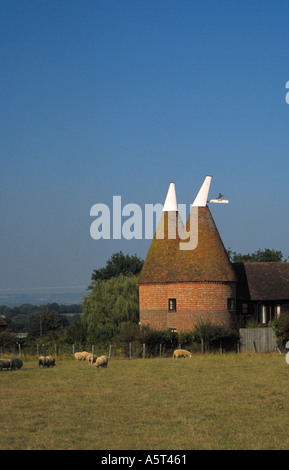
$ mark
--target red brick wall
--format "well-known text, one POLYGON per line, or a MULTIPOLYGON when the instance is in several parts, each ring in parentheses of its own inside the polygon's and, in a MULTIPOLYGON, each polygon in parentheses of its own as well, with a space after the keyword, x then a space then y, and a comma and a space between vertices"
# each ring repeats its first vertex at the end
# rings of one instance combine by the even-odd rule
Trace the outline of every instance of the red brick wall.
POLYGON ((235 298, 235 283, 207 282, 209 283, 198 282, 196 283, 179 283, 157 284, 148 284, 139 286, 139 296, 140 320, 141 324, 149 324, 153 328, 160 329, 175 328, 179 331, 192 330, 199 321, 231 325, 234 319, 234 313, 227 311, 227 298, 235 298), (168 298, 176 298, 177 307, 176 311, 168 311, 168 298))

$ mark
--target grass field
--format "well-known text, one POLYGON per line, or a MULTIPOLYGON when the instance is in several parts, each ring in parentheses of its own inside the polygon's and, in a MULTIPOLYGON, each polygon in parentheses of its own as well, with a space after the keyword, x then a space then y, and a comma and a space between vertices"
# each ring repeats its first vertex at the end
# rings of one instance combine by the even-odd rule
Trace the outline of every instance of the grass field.
POLYGON ((245 355, 195 356, 191 358, 175 360, 167 358, 126 360, 111 358, 107 369, 97 369, 86 363, 58 359, 55 368, 39 369, 36 360, 24 360, 23 370, 0 372, 0 450, 90 450, 192 450, 250 449, 254 450, 273 449, 289 449, 289 368, 284 356, 272 354, 260 355, 245 355))

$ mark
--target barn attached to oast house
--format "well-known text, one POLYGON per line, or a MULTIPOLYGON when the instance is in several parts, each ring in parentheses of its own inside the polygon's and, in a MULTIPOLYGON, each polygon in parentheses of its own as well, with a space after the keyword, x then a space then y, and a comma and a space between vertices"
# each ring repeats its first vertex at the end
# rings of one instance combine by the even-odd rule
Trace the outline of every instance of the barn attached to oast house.
POLYGON ((182 230, 183 224, 178 209, 174 182, 170 185, 163 209, 162 216, 147 254, 139 279, 139 298, 140 324, 149 326, 154 329, 170 329, 177 332, 192 330, 200 322, 204 323, 208 322, 216 324, 233 326, 236 319, 236 291, 237 277, 220 236, 207 203, 207 198, 211 180, 211 176, 207 176, 192 206, 190 215, 185 225, 186 233, 190 233, 190 229, 193 219, 197 217, 194 224, 197 231, 197 243, 193 249, 180 249, 180 244, 185 242, 182 230), (163 237, 157 237, 164 226, 163 237), (171 236, 175 231, 175 237, 171 236))
POLYGON ((233 267, 238 279, 236 294, 237 298, 237 313, 244 323, 249 319, 254 319, 254 321, 260 324, 266 325, 279 316, 281 312, 289 311, 289 263, 285 262, 249 262, 245 263, 234 263, 233 267))

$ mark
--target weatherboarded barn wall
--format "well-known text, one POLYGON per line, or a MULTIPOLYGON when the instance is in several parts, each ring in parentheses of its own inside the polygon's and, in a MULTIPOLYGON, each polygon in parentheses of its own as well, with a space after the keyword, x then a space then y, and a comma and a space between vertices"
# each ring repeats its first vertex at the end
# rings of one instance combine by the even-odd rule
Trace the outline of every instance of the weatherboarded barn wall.
POLYGON ((274 331, 271 327, 265 328, 240 328, 240 352, 253 352, 264 353, 276 351, 277 345, 276 337, 274 331))

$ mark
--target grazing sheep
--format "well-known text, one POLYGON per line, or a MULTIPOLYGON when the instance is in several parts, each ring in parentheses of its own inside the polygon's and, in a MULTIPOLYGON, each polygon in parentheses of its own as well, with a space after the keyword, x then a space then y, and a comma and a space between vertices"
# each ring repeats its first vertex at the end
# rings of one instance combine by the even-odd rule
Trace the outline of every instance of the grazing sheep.
POLYGON ((45 367, 49 368, 51 366, 55 366, 55 360, 52 356, 48 356, 44 357, 45 356, 40 356, 38 361, 39 367, 42 366, 43 368, 45 367))
POLYGON ((21 359, 13 357, 10 362, 10 369, 13 370, 14 370, 22 368, 23 364, 23 361, 21 359))
POLYGON ((94 365, 96 368, 101 367, 107 368, 108 362, 108 357, 103 355, 103 356, 98 357, 95 362, 94 365))
POLYGON ((78 360, 82 360, 82 356, 81 358, 82 353, 80 352, 76 352, 74 355, 75 358, 78 362, 78 360))
POLYGON ((93 359, 93 354, 91 353, 89 353, 87 354, 85 359, 89 362, 93 359))
POLYGON ((39 368, 41 365, 44 369, 44 367, 48 367, 46 359, 46 357, 42 356, 40 356, 38 360, 39 368))
POLYGON ((10 368, 10 360, 0 360, 0 370, 6 369, 10 368))
POLYGON ((191 357, 191 353, 189 351, 182 349, 178 349, 174 351, 173 355, 174 359, 181 358, 191 357))
POLYGON ((97 357, 98 356, 96 356, 91 353, 89 353, 86 357, 87 361, 92 364, 96 361, 97 357))
POLYGON ((54 366, 55 366, 55 358, 52 356, 46 356, 45 358, 47 362, 47 367, 54 366))
POLYGON ((74 354, 75 358, 77 361, 81 360, 85 360, 87 356, 89 353, 85 351, 81 351, 83 352, 77 352, 74 354))

